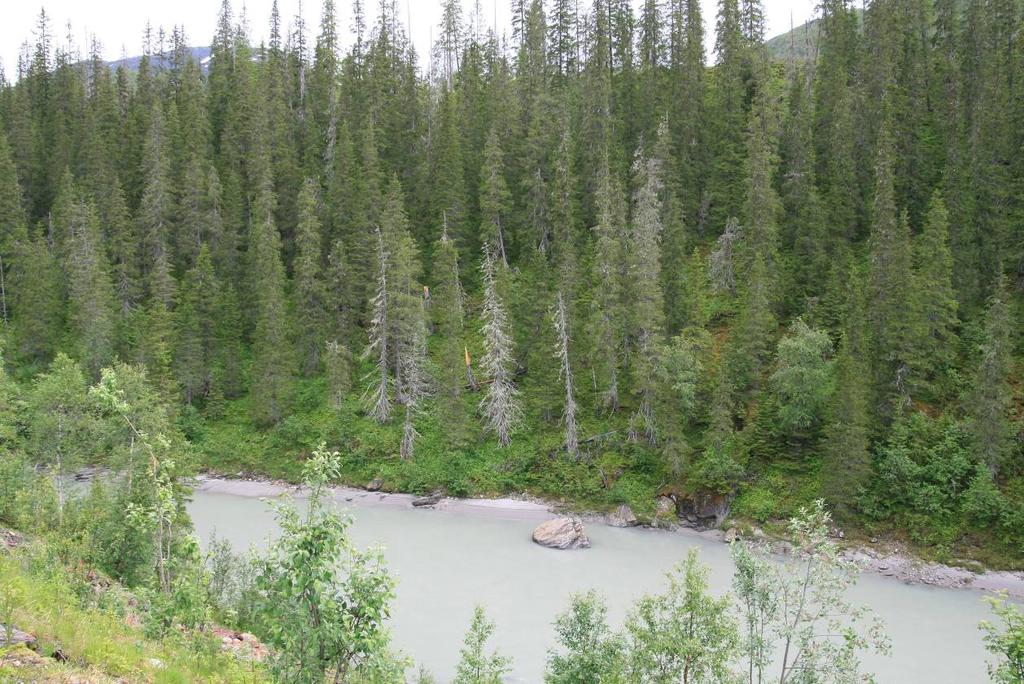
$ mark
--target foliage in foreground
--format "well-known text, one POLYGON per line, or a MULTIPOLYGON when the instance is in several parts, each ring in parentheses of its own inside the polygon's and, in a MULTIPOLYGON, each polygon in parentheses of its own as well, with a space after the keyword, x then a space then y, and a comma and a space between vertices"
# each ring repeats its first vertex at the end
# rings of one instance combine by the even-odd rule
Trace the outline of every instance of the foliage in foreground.
MULTIPOLYGON (((59 650, 67 660, 62 664, 48 657, 42 660, 22 657, 21 662, 34 663, 30 676, 32 681, 66 681, 66 677, 83 676, 88 681, 108 677, 114 680, 163 684, 198 681, 228 684, 256 684, 272 680, 261 666, 222 652, 219 638, 200 632, 171 632, 160 638, 149 638, 142 627, 130 625, 127 617, 138 609, 130 595, 115 584, 108 587, 97 587, 95 575, 82 571, 69 571, 50 548, 37 544, 20 550, 0 552, 0 604, 3 608, 0 622, 14 625, 36 636, 41 653, 48 656, 59 650)), ((0 665, 0 680, 24 681, 27 671, 8 662, 0 665)))
POLYGON ((279 681, 297 684, 322 682, 327 675, 335 681, 402 681, 403 664, 390 656, 388 622, 395 583, 384 565, 379 551, 361 552, 353 548, 346 533, 350 521, 334 509, 327 485, 336 477, 338 456, 321 445, 306 465, 302 482, 310 489, 305 514, 290 502, 273 504, 282 533, 255 565, 256 613, 259 634, 273 647, 275 675, 279 681))
POLYGON ((981 623, 986 647, 996 657, 996 661, 990 663, 988 669, 992 681, 1001 684, 1024 684, 1024 613, 1019 605, 1007 602, 1004 595, 999 597, 985 597, 991 606, 993 614, 1003 624, 999 625, 989 621, 981 623))
POLYGON ((661 594, 641 598, 632 608, 622 633, 614 633, 607 625, 605 603, 594 593, 574 597, 568 611, 557 619, 558 648, 550 652, 546 680, 552 684, 592 682, 668 684, 678 682, 764 682, 833 684, 874 679, 862 670, 860 656, 867 651, 888 652, 888 640, 879 622, 864 608, 852 606, 845 599, 846 590, 856 581, 856 567, 842 559, 828 536, 830 517, 819 501, 815 508, 802 511, 789 525, 797 545, 790 562, 778 564, 738 541, 732 551, 737 568, 732 595, 715 598, 708 590, 706 568, 698 564, 695 551, 669 575, 668 588, 661 594))

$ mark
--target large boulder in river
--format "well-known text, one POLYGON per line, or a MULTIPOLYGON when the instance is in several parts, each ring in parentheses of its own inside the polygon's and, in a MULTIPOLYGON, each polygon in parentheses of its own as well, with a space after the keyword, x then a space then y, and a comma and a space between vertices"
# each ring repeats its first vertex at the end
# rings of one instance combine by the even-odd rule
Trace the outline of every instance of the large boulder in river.
POLYGON ((606 515, 606 520, 607 524, 614 527, 631 527, 639 524, 638 520, 629 506, 625 504, 622 504, 606 515))
POLYGON ((543 522, 535 528, 532 537, 536 543, 550 548, 563 549, 590 548, 590 543, 581 520, 576 517, 560 517, 543 522))

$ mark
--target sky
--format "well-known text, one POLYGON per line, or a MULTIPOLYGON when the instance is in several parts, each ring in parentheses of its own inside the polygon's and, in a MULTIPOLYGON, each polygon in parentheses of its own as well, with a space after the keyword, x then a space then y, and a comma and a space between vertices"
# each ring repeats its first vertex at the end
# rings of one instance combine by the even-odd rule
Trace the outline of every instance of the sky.
MULTIPOLYGON (((9 80, 13 80, 21 44, 33 42, 35 25, 41 9, 45 9, 51 20, 51 30, 61 45, 67 45, 68 31, 83 54, 93 35, 100 40, 106 59, 113 60, 125 55, 133 56, 141 53, 142 37, 147 21, 154 27, 164 27, 169 35, 172 26, 183 25, 191 45, 209 45, 214 29, 220 0, 48 0, 42 3, 31 0, 0 0, 2 19, 0 23, 0 61, 9 80)), ((410 32, 420 55, 426 55, 440 18, 440 0, 398 0, 400 7, 405 6, 406 21, 412 27, 410 32)), ((769 37, 788 31, 791 25, 798 26, 813 15, 815 0, 764 0, 769 37)), ((315 35, 319 22, 320 0, 278 0, 282 18, 289 21, 298 13, 300 5, 311 34, 315 35)), ((272 0, 245 0, 253 42, 257 44, 266 37, 272 0)), ((496 15, 501 32, 507 31, 510 20, 509 0, 480 0, 486 19, 492 24, 496 15)), ((349 38, 351 0, 336 0, 340 33, 346 42, 349 38)), ((714 44, 713 31, 717 0, 702 0, 708 47, 714 44)), ((370 15, 377 3, 373 0, 363 0, 370 15)), ((232 5, 236 11, 242 7, 242 0, 233 0, 232 5)), ((463 0, 463 6, 469 8, 474 0, 463 0)), ((581 0, 581 6, 589 4, 586 0, 581 0)))

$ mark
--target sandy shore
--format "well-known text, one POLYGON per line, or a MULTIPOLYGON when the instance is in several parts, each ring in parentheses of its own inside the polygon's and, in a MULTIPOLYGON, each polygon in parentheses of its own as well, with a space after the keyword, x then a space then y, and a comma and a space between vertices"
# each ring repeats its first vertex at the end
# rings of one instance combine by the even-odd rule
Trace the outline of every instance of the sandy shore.
MULTIPOLYGON (((444 497, 430 508, 461 514, 541 521, 552 517, 552 505, 542 502, 511 498, 483 499, 462 499, 444 497)), ((274 481, 224 479, 201 476, 196 478, 195 489, 199 491, 255 498, 273 498, 287 493, 302 497, 302 488, 284 482, 274 481)), ((379 506, 411 508, 412 502, 420 497, 411 494, 369 491, 356 488, 339 486, 330 488, 338 503, 360 506, 379 506)))
MULTIPOLYGON (((860 564, 864 571, 895 579, 910 584, 923 584, 946 588, 979 590, 992 592, 1003 591, 1016 598, 1024 598, 1024 573, 992 570, 978 573, 962 568, 927 562, 898 552, 887 552, 868 547, 853 547, 845 551, 846 556, 860 564)), ((551 503, 533 499, 501 498, 462 499, 444 497, 430 508, 456 514, 520 520, 543 521, 558 513, 558 507, 551 503)), ((287 493, 302 497, 302 488, 281 481, 225 479, 201 475, 195 479, 195 491, 256 498, 273 498, 287 493)), ((376 492, 350 487, 333 487, 332 492, 339 503, 357 506, 382 506, 412 509, 412 502, 420 497, 411 494, 376 492)), ((721 530, 700 531, 681 526, 665 532, 722 541, 724 535, 721 530)), ((581 515, 590 524, 605 524, 602 515, 581 515)))

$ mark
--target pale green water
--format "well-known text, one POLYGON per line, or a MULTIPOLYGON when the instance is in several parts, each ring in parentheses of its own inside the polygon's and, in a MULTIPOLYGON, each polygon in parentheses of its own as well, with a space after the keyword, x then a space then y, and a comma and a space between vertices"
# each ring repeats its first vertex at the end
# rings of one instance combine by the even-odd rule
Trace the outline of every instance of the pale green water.
MULTIPOLYGON (((537 521, 535 514, 495 511, 479 514, 440 510, 417 510, 403 506, 359 505, 350 509, 356 518, 351 534, 360 545, 383 544, 388 564, 399 580, 392 622, 395 645, 431 670, 442 681, 450 680, 474 604, 481 603, 498 626, 494 642, 504 654, 514 657, 513 682, 541 682, 547 647, 553 642, 552 619, 565 608, 570 593, 595 588, 607 597, 614 626, 618 626, 629 604, 638 596, 662 589, 664 574, 694 546, 700 549, 700 559, 711 568, 711 583, 716 592, 728 589, 732 571, 727 545, 693 535, 642 529, 617 529, 598 524, 587 525, 593 548, 582 551, 553 551, 531 543, 530 534, 537 521)), ((986 681, 985 652, 977 625, 988 613, 980 592, 906 585, 894 580, 865 574, 851 596, 856 602, 869 605, 885 620, 893 645, 893 656, 868 658, 881 683, 967 684, 986 681)), ((275 529, 272 512, 261 499, 198 490, 188 508, 204 544, 214 530, 239 548, 262 543, 275 529)))

